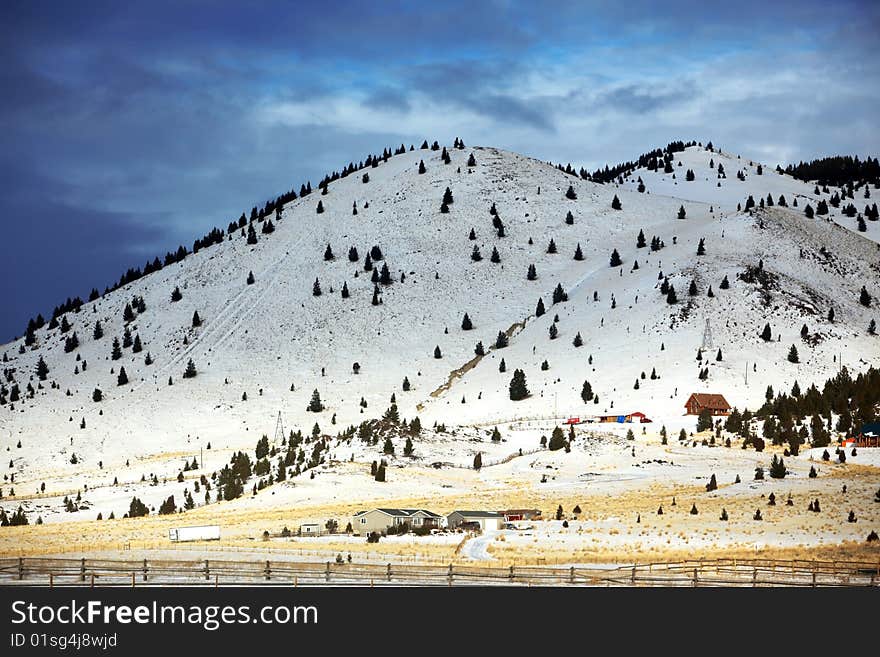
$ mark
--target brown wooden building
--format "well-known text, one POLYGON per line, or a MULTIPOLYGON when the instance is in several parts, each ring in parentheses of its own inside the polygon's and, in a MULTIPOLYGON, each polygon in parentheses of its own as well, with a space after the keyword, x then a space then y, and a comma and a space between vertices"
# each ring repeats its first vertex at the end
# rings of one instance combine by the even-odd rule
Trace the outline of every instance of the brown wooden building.
POLYGON ((857 447, 880 447, 880 422, 876 422, 874 423, 869 423, 864 425, 859 433, 854 436, 854 445, 857 447))
POLYGON ((692 393, 685 404, 686 412, 687 415, 697 415, 707 408, 712 415, 729 415, 731 407, 722 394, 698 393, 692 393))

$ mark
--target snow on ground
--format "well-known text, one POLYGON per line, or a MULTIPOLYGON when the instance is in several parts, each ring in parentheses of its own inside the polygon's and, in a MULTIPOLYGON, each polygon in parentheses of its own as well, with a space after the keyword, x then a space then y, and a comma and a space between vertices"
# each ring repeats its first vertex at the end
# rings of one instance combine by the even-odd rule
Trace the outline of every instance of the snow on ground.
MULTIPOLYGON (((621 184, 600 185, 574 178, 543 162, 492 148, 450 149, 452 163, 444 166, 437 151, 413 150, 370 169, 367 184, 357 172, 286 206, 274 233, 249 246, 240 234, 102 297, 68 316, 82 346, 67 354, 58 330, 39 329, 36 349, 18 353, 21 340, 0 347, 9 375, 22 389, 23 400, 0 407, 0 453, 5 454, 3 492, 48 523, 124 513, 135 494, 154 507, 221 469, 237 449, 251 452, 262 433, 273 439, 279 411, 285 428, 330 434, 385 412, 393 392, 402 417, 447 427, 415 439, 415 459, 402 457, 403 440, 397 440, 385 485, 369 477, 369 462, 382 458, 382 445, 332 441, 326 463, 313 471, 217 508, 215 512, 367 506, 382 500, 458 496, 529 489, 611 495, 649 486, 702 483, 712 468, 747 475, 769 456, 736 449, 657 445, 656 430, 664 424, 672 437, 695 428, 695 418, 681 414, 690 392, 719 392, 738 407, 758 408, 768 384, 778 391, 825 381, 845 365, 855 372, 880 364, 880 344, 864 330, 877 311, 858 304, 860 286, 879 296, 880 224, 869 221, 866 234, 832 207, 829 220, 805 218, 802 207, 817 200, 813 187, 735 156, 694 147, 675 155, 676 176, 638 169, 621 184), (655 421, 632 445, 625 440, 626 426, 594 425, 595 438, 582 426, 573 454, 530 452, 567 416, 626 413, 637 409, 655 421), (137 294, 148 308, 127 327, 143 341, 143 352, 110 360, 111 342, 124 332, 122 309, 137 294), (362 264, 371 246, 379 244, 395 282, 381 288, 381 305, 371 305, 374 285, 362 264), (760 260, 777 284, 767 292, 736 277, 760 260), (800 206, 740 213, 735 204, 769 195, 800 206), (510 402, 507 388, 515 368, 525 370, 531 397, 510 402), (658 290, 663 273, 677 290, 679 304, 670 306, 658 290), (639 230, 666 243, 660 251, 635 247, 639 230), (86 510, 65 514, 61 500, 79 494, 86 510), (327 407, 320 414, 305 411, 315 388, 327 407), (51 370, 41 385, 32 374, 41 355, 51 370), (488 209, 494 203, 506 229, 498 238, 488 209), (599 401, 584 403, 579 394, 588 379, 599 401), (446 186, 455 196, 448 215, 439 211, 446 186), (498 331, 510 331, 509 347, 493 349, 498 331), (567 303, 551 303, 557 283, 569 294, 567 303), (184 463, 195 458, 200 467, 176 481, 184 463), (195 379, 181 378, 190 357, 199 369, 195 379), (478 451, 487 466, 480 473, 469 470, 478 451), (785 360, 792 343, 801 352, 798 364, 785 360), (757 337, 765 322, 773 328, 770 343, 757 337), (130 384, 116 386, 119 367, 125 366, 130 384), (476 341, 482 341, 487 355, 473 363, 476 341), (608 266, 612 248, 619 251, 623 266, 608 266), (709 319, 712 339, 697 359, 709 319), (493 444, 488 434, 497 423, 504 439, 493 444), (91 338, 96 319, 103 324, 104 338, 91 338), (525 280, 529 264, 537 268, 537 281, 525 280), (706 255, 696 256, 698 240, 705 239, 706 255), (91 401, 94 388, 103 390, 103 402, 91 401), (475 328, 460 329, 466 311, 475 328), (28 382, 37 389, 33 400, 24 395, 28 382), (534 316, 539 296, 548 312, 534 316), (799 338, 804 323, 815 342, 799 338), (352 245, 358 249, 358 262, 346 258, 352 245), (717 164, 728 174, 718 187, 717 164), (684 181, 686 169, 694 169, 696 181, 684 181), (184 299, 170 302, 175 285, 184 299), (329 243, 336 259, 322 258, 329 243), (312 295, 316 277, 324 294, 312 295), (194 310, 204 324, 191 327, 194 310), (471 260, 475 244, 484 259, 471 260), (564 197, 570 184, 579 198, 564 197), (623 210, 610 209, 616 194, 623 210), (551 237, 559 252, 547 253, 551 237), (585 258, 572 258, 578 244, 585 258), (547 334, 555 321, 559 337, 547 334), (352 296, 340 297, 344 282, 352 296), (699 293, 687 294, 692 279, 699 293), (495 247, 501 262, 489 261, 495 247), (578 332, 584 346, 572 346, 578 332)), ((860 452, 854 462, 879 465, 872 452, 860 452)), ((793 460, 794 478, 804 477, 804 455, 793 460)), ((203 506, 204 489, 193 497, 203 506)))

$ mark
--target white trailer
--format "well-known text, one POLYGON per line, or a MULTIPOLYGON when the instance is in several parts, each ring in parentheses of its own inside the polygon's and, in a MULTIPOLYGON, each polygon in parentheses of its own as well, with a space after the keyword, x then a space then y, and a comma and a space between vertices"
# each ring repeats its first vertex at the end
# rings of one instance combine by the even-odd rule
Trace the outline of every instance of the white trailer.
POLYGON ((220 540, 220 526, 216 525, 209 525, 207 526, 197 526, 174 528, 169 530, 169 540, 173 542, 206 541, 209 540, 220 540))

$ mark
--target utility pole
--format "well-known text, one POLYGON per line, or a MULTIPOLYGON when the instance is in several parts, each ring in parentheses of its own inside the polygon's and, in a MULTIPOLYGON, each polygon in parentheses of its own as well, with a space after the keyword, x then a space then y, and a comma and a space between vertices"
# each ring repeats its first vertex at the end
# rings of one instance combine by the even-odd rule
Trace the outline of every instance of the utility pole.
POLYGON ((745 381, 746 387, 748 384, 748 363, 746 360, 745 369, 745 381))

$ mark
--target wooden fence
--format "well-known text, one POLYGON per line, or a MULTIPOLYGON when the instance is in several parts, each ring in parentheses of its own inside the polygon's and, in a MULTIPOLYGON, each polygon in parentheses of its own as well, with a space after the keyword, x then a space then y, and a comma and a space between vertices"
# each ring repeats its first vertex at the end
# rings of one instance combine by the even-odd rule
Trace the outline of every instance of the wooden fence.
POLYGON ((527 566, 489 567, 470 565, 383 564, 254 560, 240 561, 203 559, 198 560, 27 558, 0 558, 0 585, 75 586, 150 586, 199 585, 206 586, 258 584, 296 586, 372 586, 537 585, 734 587, 809 587, 880 586, 880 563, 718 559, 629 565, 604 568, 596 566, 542 567, 527 566))

